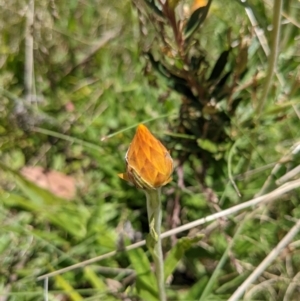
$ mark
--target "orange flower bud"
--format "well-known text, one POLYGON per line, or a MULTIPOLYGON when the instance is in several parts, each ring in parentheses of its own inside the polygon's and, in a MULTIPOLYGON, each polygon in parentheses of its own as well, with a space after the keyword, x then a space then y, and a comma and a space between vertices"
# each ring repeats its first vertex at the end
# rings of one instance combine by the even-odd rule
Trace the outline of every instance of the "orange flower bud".
POLYGON ((125 157, 126 163, 126 173, 120 174, 119 175, 122 179, 126 180, 134 184, 137 188, 146 189, 155 189, 165 185, 172 180, 171 175, 173 171, 173 161, 169 153, 159 140, 156 139, 147 128, 144 124, 140 124, 137 129, 136 133, 129 148, 125 157))

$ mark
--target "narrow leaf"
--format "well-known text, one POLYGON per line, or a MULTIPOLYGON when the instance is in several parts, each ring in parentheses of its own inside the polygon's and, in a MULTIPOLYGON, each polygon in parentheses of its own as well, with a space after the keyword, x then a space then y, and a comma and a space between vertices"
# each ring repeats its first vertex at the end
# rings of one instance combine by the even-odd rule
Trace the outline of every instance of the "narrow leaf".
POLYGON ((209 0, 206 6, 198 8, 193 12, 186 25, 184 32, 184 38, 185 40, 189 39, 192 35, 204 21, 205 20, 209 10, 212 0, 209 0))
POLYGON ((144 1, 153 11, 155 13, 159 16, 162 17, 164 17, 164 15, 161 10, 157 7, 154 0, 144 0, 144 1))
POLYGON ((229 293, 233 291, 243 283, 245 279, 249 276, 250 272, 246 271, 245 273, 239 275, 239 274, 233 279, 225 283, 217 288, 216 291, 217 294, 222 294, 229 293))
POLYGON ((74 204, 54 195, 50 192, 25 179, 20 173, 9 168, 0 163, 0 167, 14 176, 19 187, 27 197, 28 202, 26 205, 26 199, 12 194, 9 200, 17 205, 35 213, 48 220, 74 236, 80 238, 84 237, 86 233, 86 226, 89 215, 89 213, 86 207, 74 204))
POLYGON ((57 286, 63 290, 65 294, 67 294, 70 298, 70 300, 75 301, 79 301, 84 300, 80 294, 76 292, 74 288, 72 287, 70 283, 65 280, 62 276, 58 275, 56 275, 55 278, 55 282, 57 286))
POLYGON ((86 278, 92 285, 95 288, 103 290, 107 290, 106 284, 103 282, 101 278, 97 276, 95 272, 89 267, 85 267, 84 270, 84 275, 86 278))
POLYGON ((175 269, 178 263, 182 258, 185 252, 190 249, 193 245, 194 244, 201 240, 203 236, 202 235, 198 235, 193 238, 185 237, 182 238, 177 241, 176 245, 172 248, 167 257, 165 260, 164 267, 164 272, 165 280, 170 276, 175 269))
POLYGON ((229 52, 230 54, 230 49, 222 52, 222 53, 218 59, 216 63, 208 80, 209 81, 215 80, 215 79, 219 78, 219 77, 223 71, 226 65, 228 58, 229 52))
POLYGON ((218 145, 211 141, 212 140, 206 139, 197 139, 197 143, 201 149, 205 150, 211 153, 217 153, 218 151, 218 145))
POLYGON ((208 276, 204 276, 198 280, 189 290, 187 294, 184 298, 184 300, 197 300, 202 293, 209 279, 208 276))
POLYGON ((142 249, 134 249, 127 253, 130 261, 133 267, 136 272, 136 287, 137 293, 142 300, 153 301, 158 301, 158 293, 157 286, 154 274, 152 273, 150 263, 145 253, 142 249))

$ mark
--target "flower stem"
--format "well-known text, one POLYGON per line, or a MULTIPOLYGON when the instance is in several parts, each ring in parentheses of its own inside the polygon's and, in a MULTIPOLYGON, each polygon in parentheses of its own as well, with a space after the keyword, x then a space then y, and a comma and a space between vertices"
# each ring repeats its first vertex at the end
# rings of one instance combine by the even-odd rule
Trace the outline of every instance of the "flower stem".
POLYGON ((147 198, 147 208, 149 227, 150 236, 151 242, 148 246, 153 257, 155 267, 155 271, 157 283, 158 287, 159 301, 166 301, 166 297, 164 283, 164 266, 162 249, 161 240, 161 221, 162 219, 161 202, 160 196, 161 192, 161 188, 154 190, 144 190, 147 198))

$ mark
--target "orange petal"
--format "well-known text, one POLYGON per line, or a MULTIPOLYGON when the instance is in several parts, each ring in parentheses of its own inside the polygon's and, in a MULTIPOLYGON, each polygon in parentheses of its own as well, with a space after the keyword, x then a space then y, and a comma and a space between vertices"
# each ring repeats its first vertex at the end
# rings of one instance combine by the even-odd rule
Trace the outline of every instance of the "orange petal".
POLYGON ((128 178, 133 181, 138 180, 137 186, 141 187, 141 183, 145 183, 147 189, 152 186, 152 187, 156 188, 164 185, 170 181, 173 170, 173 161, 169 153, 159 140, 155 138, 147 128, 145 125, 140 124, 133 139, 126 156, 128 178))

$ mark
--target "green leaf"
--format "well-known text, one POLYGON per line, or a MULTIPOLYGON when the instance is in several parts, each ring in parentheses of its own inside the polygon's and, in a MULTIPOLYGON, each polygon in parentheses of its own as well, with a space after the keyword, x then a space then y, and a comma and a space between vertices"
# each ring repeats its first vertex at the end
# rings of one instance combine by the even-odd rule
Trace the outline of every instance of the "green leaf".
POLYGON ((208 80, 208 81, 212 81, 218 79, 223 71, 227 63, 229 54, 231 50, 230 48, 229 50, 227 50, 223 51, 215 64, 215 65, 208 80))
POLYGON ((242 274, 238 274, 238 276, 220 286, 216 289, 216 293, 219 294, 230 293, 232 292, 238 287, 246 280, 250 273, 251 272, 246 271, 246 272, 242 274))
MULTIPOLYGON (((84 270, 84 274, 85 278, 89 281, 94 288, 98 289, 101 293, 105 294, 105 301, 115 301, 120 300, 109 294, 110 292, 110 291, 108 287, 104 281, 95 273, 91 267, 85 267, 84 270), (107 292, 107 294, 104 293, 107 292)), ((104 300, 104 297, 102 297, 102 300, 104 300)))
POLYGON ((62 204, 66 201, 56 196, 55 196, 48 191, 44 189, 39 187, 33 183, 27 180, 17 172, 14 172, 14 174, 16 181, 18 185, 27 196, 27 197, 31 199, 34 204, 39 205, 55 205, 62 204))
POLYGON ((22 151, 18 149, 14 149, 16 150, 12 150, 9 154, 9 163, 6 163, 10 166, 15 169, 17 169, 23 167, 25 163, 25 157, 22 151))
POLYGON ((10 247, 11 249, 11 237, 9 235, 5 235, 1 234, 0 239, 0 254, 4 254, 5 251, 9 250, 10 247))
POLYGON ((183 300, 198 300, 198 299, 202 293, 205 287, 208 282, 208 276, 204 276, 198 280, 189 290, 187 294, 187 295, 184 296, 183 300))
MULTIPOLYGON (((30 232, 30 234, 34 235, 36 238, 44 242, 45 243, 51 244, 51 246, 59 247, 60 248, 66 250, 68 250, 70 246, 70 241, 59 235, 60 233, 57 231, 52 231, 52 232, 36 229, 32 229, 30 232)), ((24 234, 24 232, 20 232, 20 234, 24 234)))
POLYGON ((168 79, 169 79, 171 75, 167 68, 160 62, 155 60, 151 52, 147 52, 146 55, 149 59, 154 69, 160 73, 163 76, 168 79))
POLYGON ((89 282, 91 283, 93 287, 102 290, 107 290, 106 284, 102 281, 102 279, 98 277, 94 271, 89 267, 85 267, 84 270, 84 275, 89 282))
POLYGON ((190 249, 194 244, 200 241, 203 237, 203 235, 198 235, 192 238, 186 237, 181 238, 177 241, 176 245, 172 248, 164 262, 164 274, 165 280, 170 276, 175 269, 178 263, 181 259, 186 251, 190 249))
POLYGON ((8 207, 20 207, 25 209, 29 211, 35 211, 39 210, 39 206, 33 203, 29 200, 28 199, 18 195, 11 193, 3 191, 0 191, 0 200, 8 207))
POLYGON ((53 208, 55 209, 51 212, 47 213, 48 219, 55 224, 71 234, 76 237, 81 238, 85 237, 86 233, 86 226, 89 215, 89 213, 86 207, 77 205, 70 204, 66 204, 62 207, 53 208))
POLYGON ((218 148, 217 144, 216 144, 211 141, 207 139, 197 139, 197 143, 199 146, 200 147, 205 150, 211 153, 216 153, 218 152, 218 148))
POLYGON ((185 96, 190 99, 193 103, 194 106, 201 110, 202 106, 199 102, 198 98, 194 96, 194 95, 185 79, 178 76, 172 73, 172 70, 169 70, 164 64, 159 61, 156 61, 153 56, 149 51, 147 55, 154 69, 166 80, 166 84, 172 89, 185 96))
POLYGON ((138 296, 143 300, 152 301, 159 301, 158 297, 158 293, 156 280, 154 274, 152 273, 150 263, 144 251, 141 248, 132 250, 127 253, 129 257, 130 262, 136 273, 136 288, 138 296))
POLYGON ((86 226, 89 215, 90 215, 86 207, 71 203, 54 195, 48 191, 35 185, 35 184, 27 180, 20 174, 16 171, 12 170, 0 163, 0 167, 12 174, 15 178, 18 185, 27 197, 27 199, 13 194, 9 194, 5 201, 10 206, 14 204, 28 210, 39 214, 39 216, 48 220, 74 236, 80 238, 84 237, 86 233, 86 226))
POLYGON ((247 68, 248 60, 248 46, 246 43, 242 43, 240 50, 236 59, 237 65, 236 63, 235 73, 239 78, 243 77, 244 74, 247 68))
POLYGON ((185 40, 189 39, 192 35, 204 21, 205 20, 209 10, 212 0, 209 0, 206 6, 198 8, 193 12, 186 25, 184 32, 184 38, 185 40))
POLYGON ((65 280, 62 276, 58 275, 56 275, 55 278, 55 284, 60 288, 69 296, 70 300, 75 301, 79 301, 84 300, 80 294, 75 291, 75 290, 70 283, 65 280))

